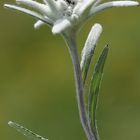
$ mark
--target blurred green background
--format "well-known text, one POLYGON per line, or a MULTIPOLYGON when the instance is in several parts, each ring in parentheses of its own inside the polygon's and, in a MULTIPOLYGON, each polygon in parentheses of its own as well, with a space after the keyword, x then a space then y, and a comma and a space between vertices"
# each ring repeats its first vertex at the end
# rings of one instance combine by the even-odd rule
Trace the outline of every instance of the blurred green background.
MULTIPOLYGON (((27 138, 18 133, 7 125, 7 121, 11 120, 19 123, 51 140, 86 140, 85 136, 80 124, 75 97, 75 90, 72 65, 66 46, 61 36, 57 35, 52 35, 50 28, 45 26, 38 30, 34 30, 33 25, 35 20, 29 16, 20 13, 7 10, 3 8, 3 3, 13 2, 15 1, 8 1, 1 0, 0 5, 0 139, 5 140, 26 140, 27 138)), ((80 32, 78 39, 79 48, 78 49, 80 53, 91 26, 95 23, 102 23, 104 30, 98 45, 95 58, 96 60, 104 45, 108 43, 110 47, 110 51, 105 68, 104 76, 100 94, 100 99, 98 109, 98 124, 101 140, 136 140, 140 139, 140 7, 131 7, 127 8, 123 8, 111 9, 98 14, 87 22, 80 32)))

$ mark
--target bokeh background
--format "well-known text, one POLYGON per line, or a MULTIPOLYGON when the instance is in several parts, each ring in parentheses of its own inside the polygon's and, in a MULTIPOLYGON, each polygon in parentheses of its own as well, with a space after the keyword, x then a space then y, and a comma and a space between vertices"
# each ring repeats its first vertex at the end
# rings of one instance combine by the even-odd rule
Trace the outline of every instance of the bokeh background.
MULTIPOLYGON (((33 24, 36 20, 28 16, 20 13, 7 10, 3 8, 3 4, 7 2, 13 3, 15 1, 1 0, 0 3, 0 139, 5 140, 26 140, 27 138, 18 133, 7 125, 8 120, 14 121, 52 140, 85 140, 86 138, 80 124, 75 97, 75 90, 72 65, 67 48, 61 36, 57 35, 52 35, 50 28, 45 26, 38 30, 34 30, 33 24)), ((94 61, 97 59, 100 52, 105 44, 109 44, 110 50, 105 69, 100 95, 98 110, 97 114, 98 118, 98 126, 101 140, 136 140, 140 139, 140 7, 130 7, 128 8, 123 8, 111 9, 98 14, 87 22, 80 32, 78 39, 79 48, 78 49, 80 53, 89 31, 94 23, 102 23, 104 30, 99 42, 94 61)))

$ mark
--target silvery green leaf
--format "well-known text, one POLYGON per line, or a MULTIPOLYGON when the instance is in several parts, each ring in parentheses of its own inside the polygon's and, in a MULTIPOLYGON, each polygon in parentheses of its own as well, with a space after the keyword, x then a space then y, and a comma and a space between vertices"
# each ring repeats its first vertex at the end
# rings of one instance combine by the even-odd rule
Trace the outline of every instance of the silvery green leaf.
POLYGON ((82 51, 81 58, 81 64, 80 64, 82 72, 83 82, 84 84, 87 76, 87 75, 90 65, 92 57, 93 56, 96 45, 102 31, 102 26, 99 24, 95 24, 92 28, 89 34, 84 47, 82 51))
POLYGON ((34 140, 49 140, 39 135, 24 127, 14 122, 10 121, 9 120, 8 125, 14 128, 19 132, 28 137, 33 139, 34 140))
POLYGON ((88 111, 90 122, 90 126, 91 124, 92 129, 96 134, 97 138, 98 137, 98 133, 96 123, 96 113, 98 98, 100 86, 103 74, 104 65, 108 54, 108 46, 105 46, 105 47, 102 52, 95 66, 95 67, 92 79, 91 78, 90 89, 89 93, 88 106, 88 111))

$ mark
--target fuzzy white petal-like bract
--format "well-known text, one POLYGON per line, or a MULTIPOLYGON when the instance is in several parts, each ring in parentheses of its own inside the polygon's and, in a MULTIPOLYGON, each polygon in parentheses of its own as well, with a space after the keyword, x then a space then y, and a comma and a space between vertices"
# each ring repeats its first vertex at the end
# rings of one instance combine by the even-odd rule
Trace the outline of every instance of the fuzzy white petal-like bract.
POLYGON ((52 27, 52 32, 53 34, 57 34, 62 32, 68 28, 72 26, 69 20, 67 19, 61 19, 63 20, 59 20, 55 22, 53 28, 52 27))
POLYGON ((114 7, 124 7, 133 6, 137 6, 140 4, 136 1, 111 1, 113 2, 108 2, 98 5, 100 6, 95 7, 93 6, 90 11, 90 16, 98 12, 100 12, 106 9, 114 7))

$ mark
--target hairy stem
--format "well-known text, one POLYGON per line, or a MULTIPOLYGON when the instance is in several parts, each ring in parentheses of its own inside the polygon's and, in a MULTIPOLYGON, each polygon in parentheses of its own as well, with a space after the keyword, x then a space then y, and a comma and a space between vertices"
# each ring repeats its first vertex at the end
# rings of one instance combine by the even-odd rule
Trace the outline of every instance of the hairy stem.
POLYGON ((76 35, 74 34, 72 34, 68 36, 66 35, 64 35, 64 38, 68 46, 69 51, 72 61, 72 62, 74 69, 74 75, 76 87, 77 99, 78 108, 81 122, 84 130, 88 139, 89 140, 95 140, 95 137, 92 132, 90 127, 85 106, 83 88, 83 83, 81 73, 80 64, 77 51, 76 39, 76 35))

